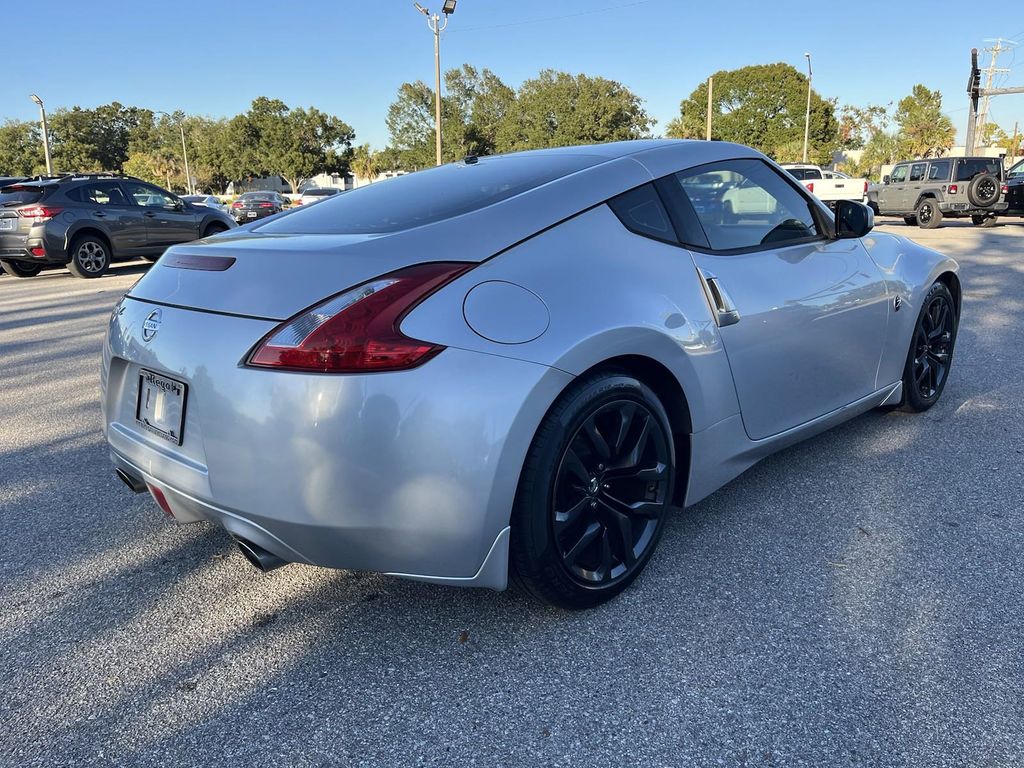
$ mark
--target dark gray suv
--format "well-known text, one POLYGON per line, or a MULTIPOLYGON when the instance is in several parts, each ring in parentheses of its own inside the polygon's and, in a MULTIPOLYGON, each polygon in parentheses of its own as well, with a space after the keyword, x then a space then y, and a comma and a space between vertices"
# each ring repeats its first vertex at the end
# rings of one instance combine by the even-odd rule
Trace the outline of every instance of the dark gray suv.
POLYGON ((75 175, 9 184, 0 188, 0 263, 6 272, 17 277, 35 277, 44 267, 66 265, 72 274, 85 278, 97 277, 105 273, 113 261, 140 258, 155 260, 171 245, 208 236, 237 226, 230 216, 218 210, 187 203, 171 193, 133 177, 109 174, 75 175))
POLYGON ((869 194, 869 204, 874 203, 879 214, 903 216, 906 224, 927 228, 938 227, 944 217, 970 217, 975 225, 992 227, 998 214, 1007 208, 1007 203, 1001 199, 1004 190, 1002 161, 998 158, 974 157, 947 158, 922 159, 898 163, 878 187, 869 194))

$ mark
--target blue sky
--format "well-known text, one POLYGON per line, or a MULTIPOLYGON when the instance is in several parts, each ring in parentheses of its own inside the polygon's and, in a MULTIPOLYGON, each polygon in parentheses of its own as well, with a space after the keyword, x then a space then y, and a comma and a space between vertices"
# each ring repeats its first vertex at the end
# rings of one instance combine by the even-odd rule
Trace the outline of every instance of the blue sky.
MULTIPOLYGON (((1006 3, 983 13, 964 12, 963 2, 932 2, 926 27, 914 33, 914 15, 907 2, 807 2, 740 0, 705 3, 676 1, 544 0, 461 0, 442 41, 442 64, 447 68, 466 62, 490 68, 513 87, 545 67, 617 78, 641 96, 659 128, 678 113, 679 101, 713 71, 784 60, 802 69, 804 50, 813 53, 815 90, 844 104, 883 103, 900 99, 917 81, 942 91, 945 109, 962 135, 966 118, 966 82, 970 47, 984 48, 996 36, 1016 38, 1021 46, 998 62, 1014 71, 996 78, 996 85, 1024 85, 1024 4, 1006 3)), ((195 1, 49 0, 43 25, 48 55, 5 56, 0 118, 35 119, 37 112, 27 95, 38 91, 50 109, 73 105, 92 106, 116 100, 126 104, 218 116, 236 114, 258 95, 280 98, 290 106, 314 106, 342 117, 356 129, 358 143, 386 144, 385 112, 402 81, 433 78, 432 40, 423 17, 405 0, 297 0, 195 1)), ((1009 132, 1017 119, 1024 131, 1024 94, 994 98, 990 116, 1009 132)), ((428 7, 439 6, 441 0, 423 0, 428 7)))

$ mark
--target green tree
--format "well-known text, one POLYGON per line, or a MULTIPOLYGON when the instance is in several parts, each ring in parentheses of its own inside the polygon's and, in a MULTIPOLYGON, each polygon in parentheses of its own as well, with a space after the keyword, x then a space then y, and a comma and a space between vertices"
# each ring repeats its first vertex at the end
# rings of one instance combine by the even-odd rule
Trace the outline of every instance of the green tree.
POLYGON ((917 84, 912 88, 912 93, 898 103, 894 119, 898 129, 902 153, 909 158, 922 158, 938 156, 953 145, 956 132, 951 119, 942 113, 941 92, 930 90, 921 84, 917 84))
POLYGON ((993 146, 1000 147, 1009 152, 1012 141, 1011 137, 998 125, 992 122, 986 122, 979 133, 979 146, 993 146))
POLYGON ((371 183, 375 180, 380 171, 378 161, 377 153, 373 152, 368 144, 364 144, 354 148, 352 158, 350 163, 350 167, 357 177, 364 179, 371 183))
POLYGON ((838 144, 841 149, 864 149, 870 141, 876 134, 885 130, 892 121, 888 111, 889 106, 871 105, 864 107, 858 107, 851 105, 846 105, 841 108, 838 123, 838 144))
POLYGON ((434 91, 421 81, 411 83, 403 83, 399 88, 396 99, 389 107, 385 121, 391 137, 391 145, 399 156, 401 164, 409 171, 434 165, 435 159, 434 132, 434 91))
POLYGON ((499 129, 498 148, 504 151, 637 139, 648 135, 653 123, 643 108, 641 99, 621 83, 603 78, 544 69, 536 78, 523 82, 514 103, 499 129))
POLYGON ((65 171, 114 171, 121 170, 130 153, 131 145, 141 130, 145 131, 148 123, 152 123, 152 113, 148 110, 124 106, 117 102, 92 109, 84 109, 76 106, 70 109, 58 109, 50 116, 49 127, 54 170, 65 171))
MULTIPOLYGON (((807 77, 789 64, 775 63, 764 65, 754 65, 734 70, 717 72, 713 75, 712 138, 749 145, 779 160, 794 159, 794 147, 802 149, 808 82, 807 77)), ((820 163, 829 163, 837 146, 838 125, 835 116, 835 105, 812 90, 810 114, 809 158, 820 163)), ((704 138, 707 113, 707 84, 705 80, 681 103, 680 116, 667 124, 666 135, 679 138, 704 138)))
POLYGON ((224 162, 223 170, 233 178, 278 174, 296 192, 303 181, 319 173, 347 171, 354 131, 347 123, 312 107, 291 109, 280 100, 259 97, 253 101, 249 111, 232 119, 227 126, 225 140, 236 149, 232 158, 220 157, 224 162))
POLYGON ((45 172, 45 162, 40 129, 35 122, 8 120, 0 126, 0 175, 29 176, 45 172))

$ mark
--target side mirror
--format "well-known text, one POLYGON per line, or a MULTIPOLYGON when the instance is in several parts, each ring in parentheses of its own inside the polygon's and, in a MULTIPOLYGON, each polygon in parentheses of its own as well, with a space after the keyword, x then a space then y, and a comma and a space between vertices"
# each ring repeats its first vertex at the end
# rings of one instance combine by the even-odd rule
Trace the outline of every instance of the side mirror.
POLYGON ((884 175, 882 179, 882 183, 885 184, 889 184, 890 182, 890 176, 888 175, 884 175))
POLYGON ((851 239, 863 237, 873 229, 873 221, 874 215, 872 209, 862 203, 846 200, 837 201, 835 212, 835 239, 851 239))
POLYGON ((185 206, 184 202, 178 198, 172 203, 163 207, 176 211, 180 211, 184 210, 185 206))

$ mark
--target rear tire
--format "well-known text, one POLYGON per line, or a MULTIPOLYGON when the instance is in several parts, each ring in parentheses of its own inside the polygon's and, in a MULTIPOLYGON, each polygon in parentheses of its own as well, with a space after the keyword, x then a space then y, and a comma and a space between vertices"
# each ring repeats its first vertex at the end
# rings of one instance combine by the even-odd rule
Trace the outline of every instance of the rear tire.
POLYGON ((972 215, 971 218, 973 225, 988 228, 994 227, 998 221, 998 217, 994 215, 972 215))
POLYGON ((676 472, 671 427, 664 407, 650 388, 628 374, 607 371, 594 374, 572 384, 550 410, 538 430, 523 467, 511 519, 510 562, 513 579, 535 598, 567 609, 591 608, 616 596, 636 578, 648 562, 658 542, 671 507, 676 472))
POLYGON ((903 395, 902 410, 915 413, 927 410, 939 400, 946 384, 951 367, 959 320, 953 298, 948 288, 942 282, 935 282, 923 300, 909 348, 903 375, 903 395))
POLYGON ((27 264, 23 262, 19 262, 7 260, 0 260, 0 266, 2 266, 4 271, 11 275, 12 277, 23 278, 33 277, 39 274, 43 268, 43 264, 27 264))
POLYGON ((939 227, 942 221, 942 213, 936 201, 932 198, 925 198, 918 204, 916 216, 918 226, 923 229, 931 229, 939 227))
POLYGON ((81 235, 72 242, 71 251, 71 259, 67 265, 69 270, 74 276, 87 279, 100 277, 108 271, 111 261, 111 255, 109 247, 105 241, 94 235, 81 235))

